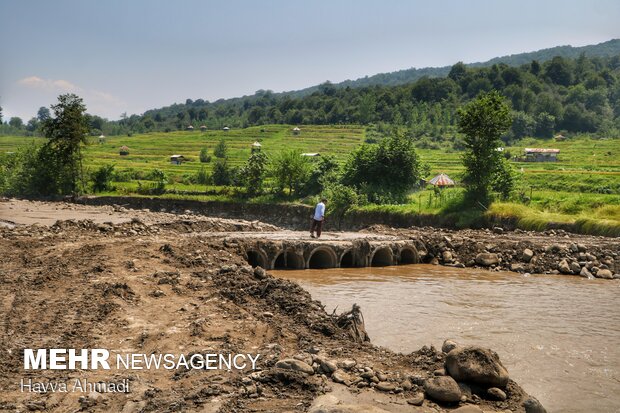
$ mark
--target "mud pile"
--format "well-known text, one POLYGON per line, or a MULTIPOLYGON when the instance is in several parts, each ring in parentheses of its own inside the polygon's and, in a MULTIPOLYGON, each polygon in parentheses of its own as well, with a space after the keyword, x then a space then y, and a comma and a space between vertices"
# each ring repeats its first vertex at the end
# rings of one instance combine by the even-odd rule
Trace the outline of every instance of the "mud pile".
POLYGON ((356 342, 346 328, 296 283, 272 277, 262 269, 249 267, 243 258, 244 247, 209 235, 209 231, 260 231, 266 224, 212 219, 197 224, 183 219, 172 222, 146 224, 139 220, 116 224, 87 221, 61 221, 49 227, 39 225, 0 229, 0 389, 0 411, 187 412, 309 411, 442 412, 465 406, 473 411, 535 412, 536 403, 506 376, 492 386, 461 377, 457 380, 447 360, 455 348, 425 348, 407 355, 397 354, 365 342, 356 342), (189 356, 200 353, 260 354, 257 369, 225 370, 188 369, 162 370, 23 370, 23 348, 103 348, 115 353, 174 353, 189 356), (30 379, 43 382, 86 379, 91 382, 128 380, 131 391, 126 393, 88 392, 21 392, 20 381, 30 379))

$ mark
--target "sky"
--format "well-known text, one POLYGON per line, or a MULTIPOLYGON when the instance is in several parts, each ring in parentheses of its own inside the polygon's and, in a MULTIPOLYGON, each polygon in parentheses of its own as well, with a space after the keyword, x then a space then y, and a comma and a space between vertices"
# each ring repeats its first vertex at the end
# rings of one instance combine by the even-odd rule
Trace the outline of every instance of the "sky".
POLYGON ((0 0, 0 100, 4 121, 15 115, 26 121, 35 115, 39 107, 54 104, 58 95, 71 92, 83 97, 89 113, 116 120, 123 114, 139 114, 151 109, 201 98, 209 101, 252 94, 260 88, 277 92, 300 89, 328 81, 335 82, 410 68, 446 66, 461 61, 467 63, 487 60, 495 57, 563 45, 582 46, 620 38, 620 0, 443 0, 312 0, 166 0, 0 0))

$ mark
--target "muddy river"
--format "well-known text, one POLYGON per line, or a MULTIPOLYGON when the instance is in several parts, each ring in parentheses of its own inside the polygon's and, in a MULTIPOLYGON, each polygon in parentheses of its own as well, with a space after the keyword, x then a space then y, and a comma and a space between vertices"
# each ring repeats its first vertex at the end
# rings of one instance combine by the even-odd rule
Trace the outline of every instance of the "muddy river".
POLYGON ((462 344, 479 344, 496 350, 512 377, 529 393, 537 397, 550 412, 620 412, 620 282, 562 276, 524 276, 513 273, 504 273, 426 265, 393 266, 395 267, 288 271, 272 271, 275 275, 297 281, 326 306, 327 311, 349 309, 354 302, 361 305, 367 329, 373 343, 400 352, 410 352, 430 343, 440 348, 444 339, 451 338, 462 344))

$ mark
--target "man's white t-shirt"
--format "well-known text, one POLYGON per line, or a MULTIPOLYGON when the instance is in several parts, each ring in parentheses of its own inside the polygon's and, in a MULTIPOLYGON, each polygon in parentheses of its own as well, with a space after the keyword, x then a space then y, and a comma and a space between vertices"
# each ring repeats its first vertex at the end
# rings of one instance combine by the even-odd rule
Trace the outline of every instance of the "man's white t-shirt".
POLYGON ((314 215, 314 219, 318 221, 322 220, 324 216, 325 210, 325 205, 323 202, 319 202, 316 206, 314 215))

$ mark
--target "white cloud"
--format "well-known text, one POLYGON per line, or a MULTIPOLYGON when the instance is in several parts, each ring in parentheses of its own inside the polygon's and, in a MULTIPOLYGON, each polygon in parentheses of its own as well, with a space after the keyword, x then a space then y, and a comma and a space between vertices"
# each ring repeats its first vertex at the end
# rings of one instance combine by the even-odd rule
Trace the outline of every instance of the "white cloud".
POLYGON ((77 92, 81 90, 81 89, 72 83, 66 80, 60 79, 55 80, 53 79, 46 79, 36 76, 29 76, 21 79, 17 82, 19 85, 34 89, 39 89, 59 91, 72 92, 77 92))
POLYGON ((48 79, 33 75, 20 79, 16 82, 18 86, 28 89, 40 96, 42 94, 47 97, 59 93, 75 93, 81 96, 86 104, 89 113, 111 116, 126 110, 126 102, 119 98, 107 92, 94 89, 89 89, 83 88, 67 80, 61 79, 48 79))

